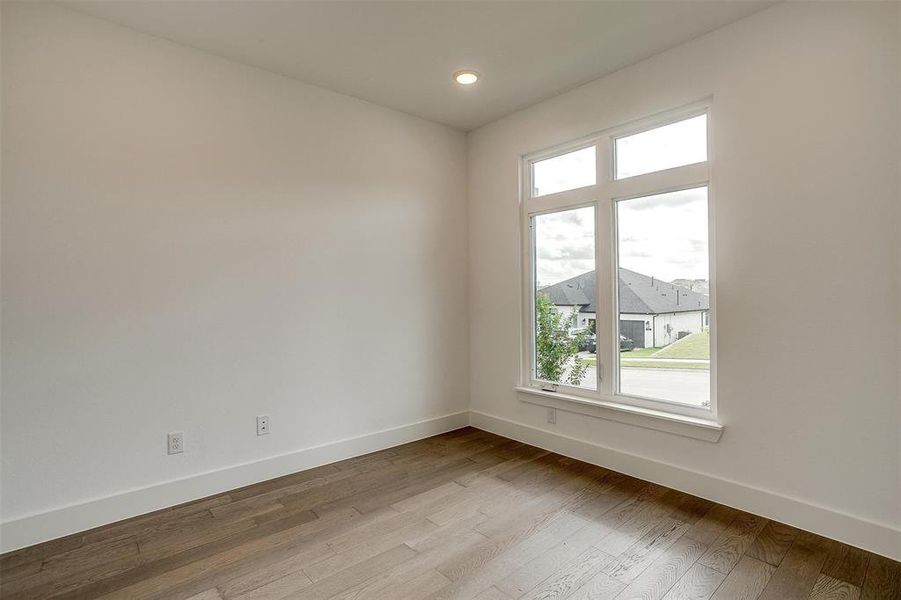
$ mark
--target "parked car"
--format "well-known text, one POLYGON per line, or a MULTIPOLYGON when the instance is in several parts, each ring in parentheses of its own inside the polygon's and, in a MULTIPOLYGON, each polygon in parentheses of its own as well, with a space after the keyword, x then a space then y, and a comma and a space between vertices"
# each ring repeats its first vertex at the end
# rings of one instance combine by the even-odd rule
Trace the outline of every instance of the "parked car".
POLYGON ((568 332, 570 338, 573 339, 579 335, 584 334, 581 341, 579 349, 580 352, 590 351, 591 352, 596 352, 596 337, 587 328, 581 327, 583 328, 570 328, 568 332))
MULTIPOLYGON (((597 352, 597 340, 596 335, 592 333, 588 333, 583 339, 580 347, 580 351, 583 352, 587 351, 593 354, 597 352)), ((620 352, 632 351, 635 347, 634 341, 624 336, 620 335, 620 352)), ((569 331, 570 338, 573 338, 585 329, 574 328, 569 331)))

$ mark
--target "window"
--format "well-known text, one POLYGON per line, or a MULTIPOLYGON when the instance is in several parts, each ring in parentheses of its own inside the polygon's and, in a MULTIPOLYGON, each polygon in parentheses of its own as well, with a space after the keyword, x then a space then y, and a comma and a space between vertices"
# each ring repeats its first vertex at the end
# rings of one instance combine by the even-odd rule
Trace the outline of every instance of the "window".
POLYGON ((710 266, 709 171, 707 143, 708 105, 704 104, 597 135, 574 151, 570 148, 526 158, 523 210, 524 261, 525 265, 523 367, 525 388, 549 393, 708 419, 715 417, 715 319, 710 266))
POLYGON ((710 403, 710 350, 707 316, 710 308, 708 291, 709 273, 707 187, 700 187, 616 201, 618 278, 617 283, 619 333, 622 344, 618 363, 619 393, 703 407, 710 403))
POLYGON ((532 180, 533 190, 532 195, 536 197, 593 185, 596 183, 596 150, 594 145, 586 148, 536 162, 532 164, 532 180))
POLYGON ((707 161, 707 145, 706 114, 687 119, 638 133, 617 138, 615 142, 616 179, 621 179, 689 164, 707 161))
POLYGON ((591 206, 532 216, 532 227, 534 238, 534 315, 535 375, 537 380, 552 384, 560 384, 593 390, 597 390, 596 345, 593 325, 588 324, 589 319, 594 320, 595 258, 595 208, 591 206))

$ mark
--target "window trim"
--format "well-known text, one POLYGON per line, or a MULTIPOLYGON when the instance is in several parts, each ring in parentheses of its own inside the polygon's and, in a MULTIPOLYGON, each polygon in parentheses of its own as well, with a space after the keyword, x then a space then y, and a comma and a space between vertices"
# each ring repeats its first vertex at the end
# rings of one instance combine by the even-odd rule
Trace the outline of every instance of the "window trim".
POLYGON ((605 400, 594 400, 580 396, 519 386, 515 388, 523 402, 564 411, 628 424, 648 429, 656 430, 714 443, 719 441, 725 429, 723 425, 715 420, 686 416, 651 408, 647 408, 605 400))
MULTIPOLYGON (((570 402, 575 398, 580 402, 615 410, 621 406, 652 419, 658 414, 684 419, 686 423, 702 422, 707 429, 717 424, 716 292, 715 269, 713 153, 711 132, 714 122, 711 98, 680 107, 522 156, 520 165, 520 208, 522 249, 521 372, 519 391, 570 402), (619 393, 618 301, 614 276, 618 264, 617 257, 616 204, 622 200, 703 186, 707 187, 708 209, 708 241, 710 300, 709 318, 711 359, 710 368, 710 408, 694 406, 667 400, 647 398, 619 393), (534 294, 535 278, 534 233, 531 219, 536 215, 589 206, 595 206, 595 267, 597 274, 597 315, 608 314, 611 318, 597 320, 597 390, 543 382, 535 378, 534 294), (615 180, 615 140, 707 113, 707 161, 615 180), (533 163, 587 147, 595 144, 596 169, 594 185, 533 197, 533 163)), ((604 411, 589 411, 603 418, 604 411)))

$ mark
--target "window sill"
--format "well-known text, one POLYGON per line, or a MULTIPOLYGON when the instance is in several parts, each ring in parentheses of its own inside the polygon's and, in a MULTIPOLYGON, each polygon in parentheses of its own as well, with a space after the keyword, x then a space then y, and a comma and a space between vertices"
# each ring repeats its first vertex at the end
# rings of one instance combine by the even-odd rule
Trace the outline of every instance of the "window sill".
POLYGON ((665 432, 714 443, 719 442, 725 426, 715 421, 686 416, 604 400, 592 400, 572 395, 526 387, 515 387, 521 401, 556 409, 665 432))

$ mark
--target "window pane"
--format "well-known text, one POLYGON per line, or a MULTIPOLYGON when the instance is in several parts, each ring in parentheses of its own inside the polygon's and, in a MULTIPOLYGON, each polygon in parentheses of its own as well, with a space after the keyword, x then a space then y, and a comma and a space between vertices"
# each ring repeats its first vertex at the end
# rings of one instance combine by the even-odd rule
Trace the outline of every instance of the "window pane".
POLYGON ((594 146, 586 148, 548 159, 533 163, 532 168, 532 198, 596 184, 596 150, 594 146))
POLYGON ((708 205, 706 187, 702 187, 617 202, 619 337, 620 350, 619 373, 620 393, 699 406, 710 406, 708 205))
POLYGON ((595 390, 597 386, 595 319, 596 303, 595 252, 595 217, 594 206, 533 216, 534 240, 535 320, 534 361, 536 379, 595 390))
POLYGON ((707 119, 706 114, 636 134, 615 139, 616 179, 624 178, 705 161, 707 160, 707 136, 706 125, 707 119))

